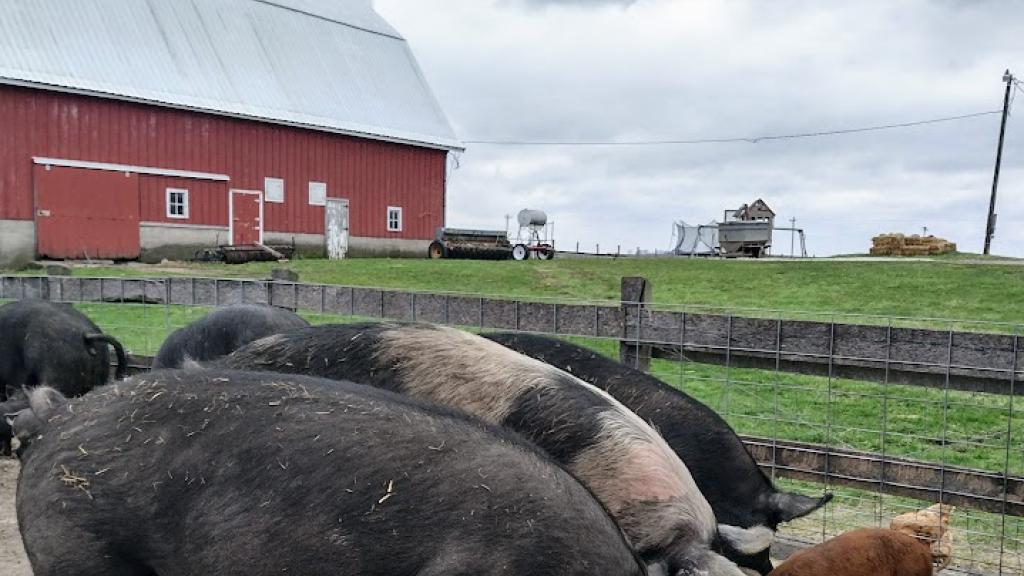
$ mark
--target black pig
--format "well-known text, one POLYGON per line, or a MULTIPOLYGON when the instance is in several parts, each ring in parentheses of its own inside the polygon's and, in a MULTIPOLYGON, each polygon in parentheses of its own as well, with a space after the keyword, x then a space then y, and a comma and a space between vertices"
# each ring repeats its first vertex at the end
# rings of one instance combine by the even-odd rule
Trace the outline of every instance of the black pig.
POLYGON ((9 419, 28 406, 28 401, 27 397, 23 391, 17 391, 14 395, 4 402, 0 402, 0 455, 5 456, 11 456, 11 446, 10 442, 13 436, 9 419))
POLYGON ((289 310, 265 305, 240 304, 223 307, 184 327, 177 329, 165 339, 154 360, 153 368, 180 368, 187 359, 201 362, 219 358, 250 342, 269 335, 291 331, 309 326, 308 322, 289 310))
POLYGON ((116 378, 121 379, 125 375, 127 364, 123 347, 116 339, 103 333, 90 319, 70 305, 38 300, 22 300, 0 306, 0 400, 5 400, 12 392, 21 388, 43 385, 51 386, 68 396, 77 396, 107 382, 110 376, 110 358, 107 345, 113 346, 118 360, 116 378))
POLYGON ((202 574, 261 576, 334 574, 442 576, 446 574, 564 576, 640 576, 646 570, 606 511, 578 481, 519 437, 453 412, 365 386, 304 377, 227 371, 169 370, 138 376, 67 402, 47 387, 30 392, 30 407, 13 419, 22 463, 17 494, 17 513, 25 548, 36 576, 152 575, 179 576, 202 574))

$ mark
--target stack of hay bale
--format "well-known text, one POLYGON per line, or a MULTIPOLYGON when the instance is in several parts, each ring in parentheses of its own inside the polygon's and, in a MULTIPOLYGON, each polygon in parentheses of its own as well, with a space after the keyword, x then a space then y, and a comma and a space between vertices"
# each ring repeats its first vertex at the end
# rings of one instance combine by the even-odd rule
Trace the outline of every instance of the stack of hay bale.
POLYGON ((895 234, 883 234, 872 238, 873 245, 870 250, 870 255, 881 256, 914 256, 937 255, 956 252, 956 244, 932 235, 922 237, 918 235, 907 236, 897 233, 895 234))

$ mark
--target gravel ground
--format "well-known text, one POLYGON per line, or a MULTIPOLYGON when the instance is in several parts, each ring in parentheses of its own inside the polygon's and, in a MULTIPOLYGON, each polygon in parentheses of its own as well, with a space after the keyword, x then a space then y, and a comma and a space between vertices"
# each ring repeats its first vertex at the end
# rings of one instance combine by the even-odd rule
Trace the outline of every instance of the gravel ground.
POLYGON ((22 544, 17 525, 15 510, 15 495, 18 470, 18 464, 16 460, 0 457, 0 574, 7 576, 28 576, 32 575, 22 544))

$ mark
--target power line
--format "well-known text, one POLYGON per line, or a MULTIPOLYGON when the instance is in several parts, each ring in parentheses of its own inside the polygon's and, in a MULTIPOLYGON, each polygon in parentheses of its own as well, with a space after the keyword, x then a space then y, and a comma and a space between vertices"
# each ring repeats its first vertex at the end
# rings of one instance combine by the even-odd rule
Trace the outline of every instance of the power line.
MULTIPOLYGON (((1021 87, 1021 81, 1017 81, 1015 80, 1013 84, 1015 89, 1023 94, 1024 94, 1024 88, 1021 87)), ((1011 99, 1011 105, 1012 105, 1014 98, 1015 100, 1015 92, 1013 96, 1011 99)))
POLYGON ((751 137, 733 137, 690 139, 614 141, 595 141, 573 140, 546 141, 528 140, 464 140, 464 144, 507 146, 643 146, 733 143, 756 143, 769 141, 830 136, 905 128, 940 123, 964 120, 990 115, 1001 114, 1002 110, 994 110, 961 115, 891 124, 833 130, 751 137))

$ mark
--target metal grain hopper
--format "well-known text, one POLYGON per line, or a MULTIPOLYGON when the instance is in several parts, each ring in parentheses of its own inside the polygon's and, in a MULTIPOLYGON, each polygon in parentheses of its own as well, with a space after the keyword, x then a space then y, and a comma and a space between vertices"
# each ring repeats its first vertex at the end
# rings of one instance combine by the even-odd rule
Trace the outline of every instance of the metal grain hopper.
POLYGON ((445 258, 499 260, 510 259, 512 255, 512 246, 508 239, 505 231, 501 231, 446 228, 437 228, 435 239, 428 247, 428 256, 433 259, 445 258))
POLYGON ((766 253, 771 246, 775 214, 763 200, 759 199, 751 204, 745 204, 738 209, 725 211, 724 221, 718 225, 718 242, 722 256, 749 256, 757 258, 766 253))
POLYGON ((713 221, 703 225, 689 225, 682 221, 675 222, 673 226, 673 242, 671 251, 678 255, 697 256, 752 257, 756 258, 768 254, 772 245, 773 233, 779 231, 791 231, 791 255, 795 255, 795 237, 800 235, 799 254, 803 257, 807 256, 804 230, 796 227, 776 227, 774 223, 776 215, 763 200, 759 199, 749 205, 745 204, 735 210, 725 210, 724 221, 720 223, 713 221))

